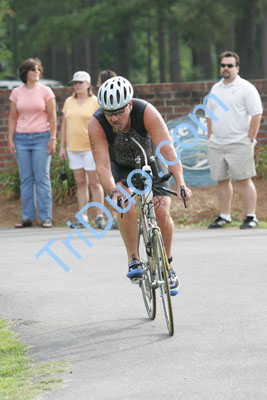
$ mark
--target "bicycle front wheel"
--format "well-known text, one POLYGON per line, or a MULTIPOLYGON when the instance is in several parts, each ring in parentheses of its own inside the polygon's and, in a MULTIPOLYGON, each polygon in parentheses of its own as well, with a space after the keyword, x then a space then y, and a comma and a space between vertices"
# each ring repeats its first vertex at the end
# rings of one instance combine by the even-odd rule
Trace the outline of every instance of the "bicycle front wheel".
POLYGON ((154 262, 158 277, 158 284, 163 304, 163 308, 166 322, 168 331, 171 336, 174 334, 174 327, 172 306, 170 292, 168 274, 168 263, 164 245, 162 237, 160 232, 156 228, 153 233, 152 249, 153 253, 153 262, 154 262))
POLYGON ((154 320, 156 315, 156 295, 155 290, 152 286, 152 263, 150 258, 147 253, 147 239, 145 239, 143 230, 140 226, 138 237, 138 252, 140 260, 143 264, 144 274, 140 281, 140 287, 142 291, 143 298, 146 310, 148 315, 151 320, 154 320))

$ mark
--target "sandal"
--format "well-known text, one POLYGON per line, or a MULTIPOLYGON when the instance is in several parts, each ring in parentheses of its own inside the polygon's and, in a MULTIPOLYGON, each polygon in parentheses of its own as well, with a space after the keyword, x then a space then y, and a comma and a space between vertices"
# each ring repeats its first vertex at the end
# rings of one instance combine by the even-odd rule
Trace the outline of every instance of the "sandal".
POLYGON ((43 228, 51 228, 52 227, 52 223, 51 220, 47 219, 48 220, 43 221, 41 225, 43 228))
POLYGON ((32 221, 30 220, 22 220, 21 222, 16 224, 15 227, 16 228, 22 228, 31 227, 32 225, 32 221))

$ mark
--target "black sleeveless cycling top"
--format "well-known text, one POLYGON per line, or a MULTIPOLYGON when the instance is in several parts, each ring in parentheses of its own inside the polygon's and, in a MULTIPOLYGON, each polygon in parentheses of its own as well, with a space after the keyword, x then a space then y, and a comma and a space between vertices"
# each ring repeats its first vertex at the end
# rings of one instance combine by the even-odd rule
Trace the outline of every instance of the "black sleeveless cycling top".
POLYGON ((155 152, 153 143, 144 125, 144 111, 148 103, 146 101, 139 99, 133 99, 133 107, 130 115, 131 119, 131 128, 129 132, 125 133, 114 133, 112 128, 105 117, 103 109, 98 109, 93 115, 101 125, 106 135, 108 143, 110 156, 111 160, 122 166, 133 168, 135 168, 135 158, 139 155, 141 156, 142 164, 143 166, 144 162, 142 153, 138 146, 130 138, 134 137, 142 146, 145 150, 148 160, 151 155, 154 155, 155 152))

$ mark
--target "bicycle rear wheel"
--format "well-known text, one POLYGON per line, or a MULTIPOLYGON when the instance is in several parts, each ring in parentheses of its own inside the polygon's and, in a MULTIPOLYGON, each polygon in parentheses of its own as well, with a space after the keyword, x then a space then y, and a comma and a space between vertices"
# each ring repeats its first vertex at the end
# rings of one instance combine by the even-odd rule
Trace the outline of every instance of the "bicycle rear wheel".
POLYGON ((142 291, 143 298, 147 313, 150 319, 154 321, 156 314, 156 295, 155 290, 152 286, 152 263, 150 258, 147 253, 147 241, 144 236, 143 228, 140 226, 138 236, 138 251, 139 257, 143 264, 144 274, 139 283, 140 287, 142 291))
POLYGON ((172 336, 174 333, 174 327, 172 306, 170 292, 168 274, 168 263, 164 245, 162 237, 160 232, 156 228, 153 233, 152 252, 153 250, 153 259, 158 276, 158 285, 160 290, 160 294, 162 299, 165 318, 169 334, 172 336))

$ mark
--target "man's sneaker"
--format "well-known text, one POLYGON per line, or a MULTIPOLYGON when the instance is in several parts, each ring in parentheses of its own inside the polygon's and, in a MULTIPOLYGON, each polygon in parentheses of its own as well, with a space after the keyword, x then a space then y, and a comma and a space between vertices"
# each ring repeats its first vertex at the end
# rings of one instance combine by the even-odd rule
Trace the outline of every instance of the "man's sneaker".
POLYGON ((133 257, 132 261, 128 264, 128 272, 127 277, 132 280, 137 279, 135 278, 140 278, 144 273, 142 266, 142 264, 140 260, 136 260, 133 255, 133 257))
POLYGON ((70 228, 74 229, 77 228, 75 229, 80 229, 84 228, 84 225, 78 220, 77 220, 71 224, 70 227, 70 228))
POLYGON ((228 221, 220 216, 218 216, 212 224, 208 226, 208 229, 212 229, 221 228, 225 225, 230 223, 232 221, 228 221))
POLYGON ((111 228, 113 230, 118 230, 118 225, 117 220, 113 218, 113 220, 111 228))
POLYGON ((168 272, 169 276, 170 294, 172 296, 174 296, 178 294, 180 289, 180 284, 177 277, 175 270, 171 269, 170 268, 168 272))
POLYGON ((104 217, 100 215, 96 217, 96 225, 98 229, 103 229, 105 228, 105 224, 104 217))
POLYGON ((258 221, 252 216, 247 216, 243 222, 240 226, 240 229, 247 229, 256 228, 257 226, 258 221))

